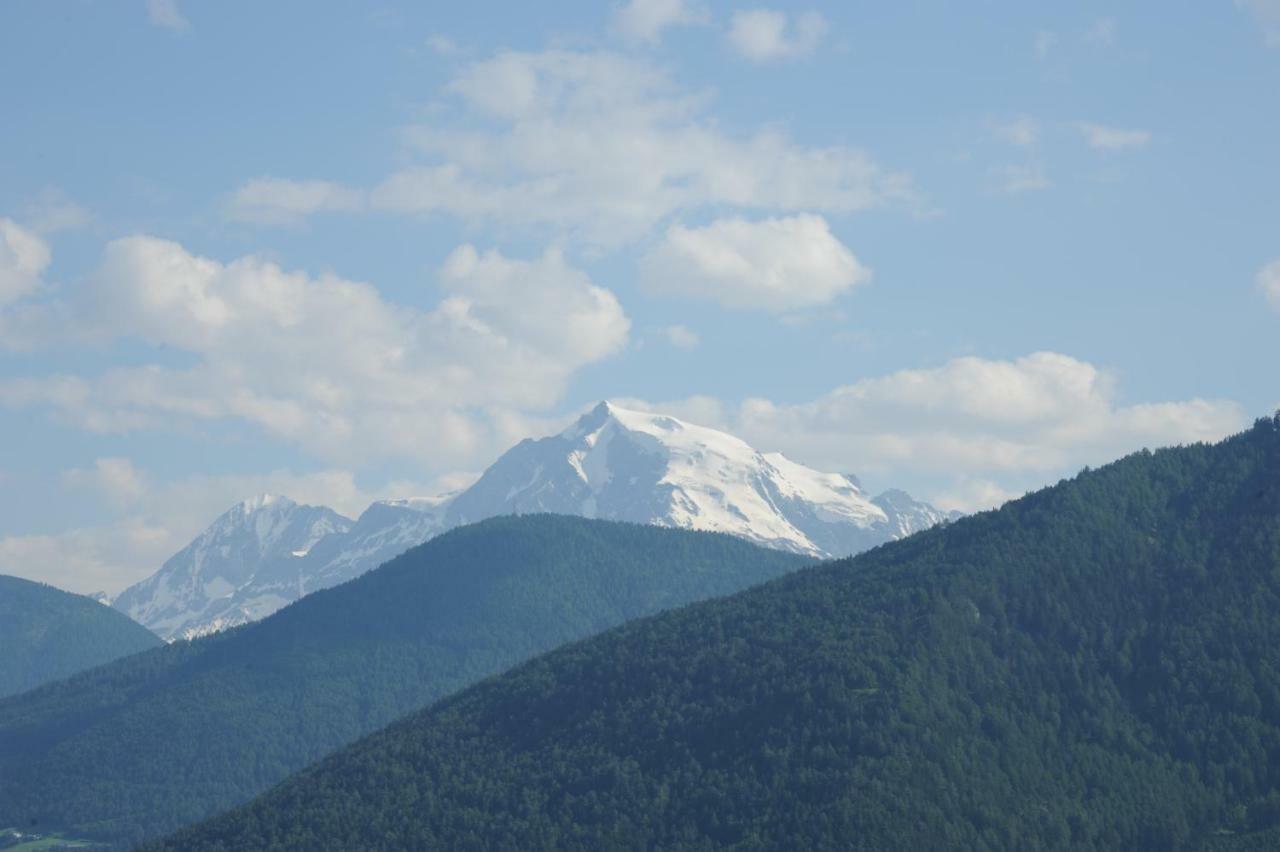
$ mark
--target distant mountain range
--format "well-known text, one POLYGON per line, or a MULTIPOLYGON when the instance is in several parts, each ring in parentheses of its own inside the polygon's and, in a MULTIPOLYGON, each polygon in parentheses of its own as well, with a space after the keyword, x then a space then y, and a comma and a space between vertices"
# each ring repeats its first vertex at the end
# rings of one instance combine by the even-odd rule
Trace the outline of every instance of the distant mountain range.
POLYGON ((497 460, 473 485, 463 491, 433 498, 375 502, 355 522, 325 507, 305 506, 279 496, 258 496, 232 508, 152 576, 120 593, 112 605, 166 639, 191 638, 260 619, 308 593, 345 582, 448 529, 494 516, 546 512, 731 534, 761 545, 810 556, 827 557, 851 555, 954 517, 897 490, 869 497, 853 475, 817 472, 778 453, 762 454, 732 435, 665 416, 602 403, 558 435, 522 441, 497 460))

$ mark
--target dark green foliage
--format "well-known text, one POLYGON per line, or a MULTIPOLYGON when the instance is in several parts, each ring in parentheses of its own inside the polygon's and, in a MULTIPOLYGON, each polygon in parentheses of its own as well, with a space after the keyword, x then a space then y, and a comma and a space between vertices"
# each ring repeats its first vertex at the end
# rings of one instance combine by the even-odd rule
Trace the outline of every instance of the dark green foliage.
POLYGON ((164 833, 250 798, 325 754, 425 704, 542 651, 635 618, 770 579, 809 563, 804 558, 759 548, 726 536, 554 516, 503 517, 452 531, 343 586, 316 593, 259 623, 194 642, 176 643, 0 704, 0 822, 38 825, 123 843, 164 833))
POLYGON ((43 584, 0 574, 0 697, 16 695, 48 682, 163 644, 159 638, 124 615, 90 598, 65 592, 43 584))
POLYGON ((553 652, 414 715, 312 767, 253 803, 181 834, 156 848, 192 850, 297 849, 708 849, 1185 849, 1220 843, 1275 845, 1280 817, 1280 423, 1278 418, 1221 444, 1138 454, 987 513, 736 595, 634 623, 553 652))

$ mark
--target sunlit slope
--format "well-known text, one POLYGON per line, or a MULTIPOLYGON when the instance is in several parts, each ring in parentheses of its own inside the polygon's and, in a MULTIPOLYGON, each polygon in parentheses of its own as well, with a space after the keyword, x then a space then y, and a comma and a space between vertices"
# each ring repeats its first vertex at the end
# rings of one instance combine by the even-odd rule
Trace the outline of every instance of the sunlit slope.
POLYGON ((1280 428, 1280 417, 1217 445, 1144 452, 981 515, 735 595, 642 621, 554 652, 449 699, 327 759, 253 803, 168 840, 169 849, 741 848, 1177 849, 1267 829, 1280 815, 1280 428))

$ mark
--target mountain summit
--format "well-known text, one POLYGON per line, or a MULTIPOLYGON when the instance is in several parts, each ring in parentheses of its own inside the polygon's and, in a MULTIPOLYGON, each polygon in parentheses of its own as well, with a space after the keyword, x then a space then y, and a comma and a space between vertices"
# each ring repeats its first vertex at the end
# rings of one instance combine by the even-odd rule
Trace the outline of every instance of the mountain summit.
POLYGON ((729 533, 766 546, 817 556, 847 556, 932 525, 948 516, 897 491, 871 499, 852 476, 818 472, 776 453, 762 454, 737 437, 666 415, 635 411, 604 401, 569 428, 549 438, 523 441, 501 457, 474 485, 451 502, 447 515, 458 524, 499 514, 549 512, 729 533))
POLYGON ((312 590, 303 566, 311 548, 328 535, 345 533, 354 523, 328 508, 300 505, 285 497, 265 494, 241 502, 216 519, 213 524, 150 577, 120 593, 112 605, 166 639, 191 638, 262 618, 312 590))
POLYGON ((189 638, 262 618, 307 593, 342 583, 451 528, 497 516, 544 512, 726 533, 769 547, 817 557, 848 556, 931 526, 951 516, 898 490, 870 497, 852 475, 819 472, 776 453, 761 453, 737 437, 662 414, 642 412, 602 402, 558 435, 522 441, 502 455, 472 486, 458 493, 433 498, 374 502, 355 523, 325 508, 300 506, 282 497, 262 497, 237 505, 150 578, 120 594, 114 605, 167 639, 189 638))

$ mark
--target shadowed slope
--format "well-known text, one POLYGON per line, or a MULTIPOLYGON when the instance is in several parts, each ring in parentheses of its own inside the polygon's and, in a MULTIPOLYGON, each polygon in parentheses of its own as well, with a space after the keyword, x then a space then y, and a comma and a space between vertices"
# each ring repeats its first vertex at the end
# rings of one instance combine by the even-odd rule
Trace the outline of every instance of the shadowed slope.
POLYGON ((316 593, 256 624, 191 642, 180 642, 0 704, 0 811, 7 819, 123 842, 163 833, 249 798, 339 746, 429 702, 530 656, 642 615, 746 587, 808 564, 802 557, 764 549, 727 536, 546 515, 498 518, 445 534, 344 585, 316 593))
POLYGON ((0 698, 21 693, 43 684, 163 644, 159 638, 127 617, 87 597, 73 594, 42 584, 0 574, 0 698))

